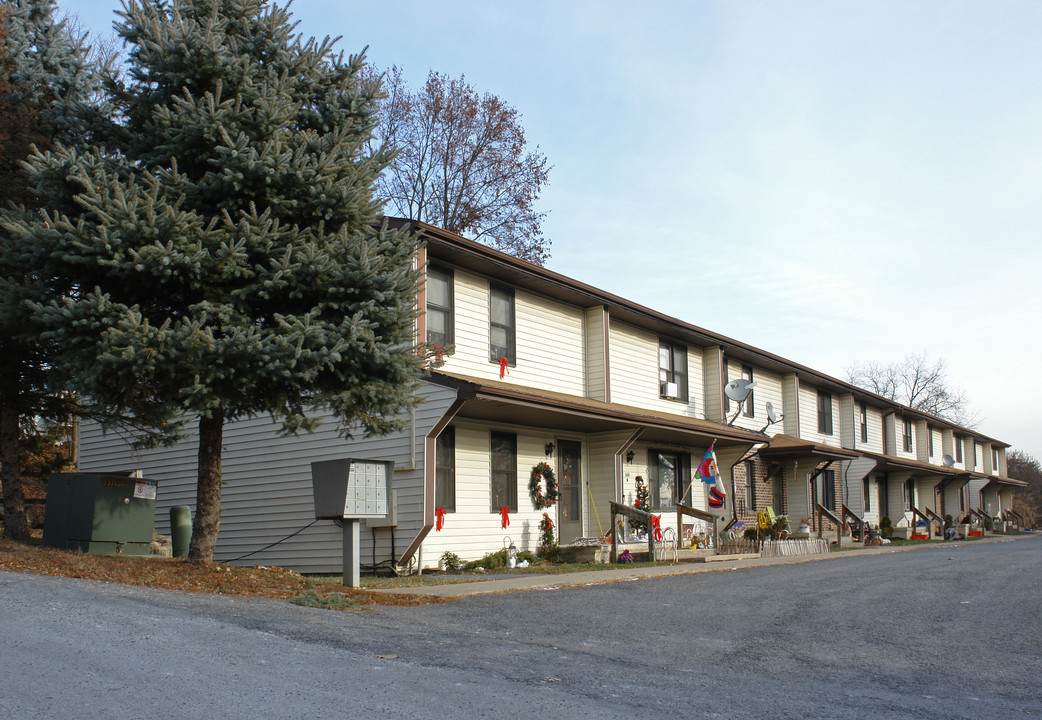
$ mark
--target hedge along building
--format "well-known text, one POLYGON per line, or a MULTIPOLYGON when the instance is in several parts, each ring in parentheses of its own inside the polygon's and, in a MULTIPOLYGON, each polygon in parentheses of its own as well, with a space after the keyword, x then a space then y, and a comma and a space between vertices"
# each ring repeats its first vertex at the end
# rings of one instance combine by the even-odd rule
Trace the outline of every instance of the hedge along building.
MULTIPOLYGON (((753 475, 751 498, 768 487, 772 501, 797 520, 819 503, 849 502, 851 464, 861 458, 854 431, 857 399, 870 404, 881 423, 900 406, 790 361, 660 313, 424 223, 393 220, 421 231, 426 242, 416 261, 426 274, 418 299, 417 337, 445 347, 442 366, 429 374, 420 390, 422 400, 402 432, 381 437, 342 439, 330 421, 308 436, 278 437, 275 424, 261 417, 229 424, 224 437, 222 521, 216 559, 279 565, 305 572, 336 572, 340 567, 342 531, 330 521, 312 522, 311 461, 350 457, 395 461, 391 515, 385 519, 363 521, 363 562, 433 567, 447 549, 469 560, 503 547, 508 537, 521 549, 535 550, 544 512, 552 519, 561 541, 600 535, 609 528, 609 501, 633 504, 638 476, 648 485, 650 510, 662 516, 662 528, 674 526, 676 501, 709 511, 709 486, 697 481, 693 471, 712 445, 727 492, 724 517, 749 517, 747 472, 753 475), (544 461, 555 471, 562 496, 552 508, 539 508, 528 491, 532 470, 544 461), (741 375, 757 382, 752 396, 739 409, 722 392, 728 381, 741 375), (776 408, 780 422, 767 423, 766 402, 776 408)), ((139 470, 160 482, 156 526, 164 532, 168 506, 193 503, 195 448, 190 440, 170 448, 133 453, 125 442, 90 425, 80 433, 80 468, 85 471, 139 470)), ((1005 445, 959 430, 992 448, 1004 462, 1005 445)), ((1005 475, 996 469, 987 481, 1005 475)))

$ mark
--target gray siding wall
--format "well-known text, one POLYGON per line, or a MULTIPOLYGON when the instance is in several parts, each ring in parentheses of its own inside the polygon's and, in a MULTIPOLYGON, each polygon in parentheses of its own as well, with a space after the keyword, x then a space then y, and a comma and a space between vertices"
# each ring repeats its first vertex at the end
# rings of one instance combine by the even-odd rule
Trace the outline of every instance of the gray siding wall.
MULTIPOLYGON (((278 435, 279 426, 265 416, 231 422, 225 426, 222 462, 223 467, 222 516, 215 560, 226 562, 260 549, 304 527, 314 519, 310 465, 311 461, 353 457, 361 457, 396 461, 392 488, 397 494, 397 523, 393 539, 399 555, 422 526, 424 436, 454 400, 455 392, 429 384, 422 389, 424 400, 415 410, 415 422, 401 432, 381 437, 344 439, 329 412, 315 412, 324 421, 315 433, 287 437, 278 435)), ((97 424, 84 423, 80 436, 80 471, 88 472, 141 470, 146 478, 158 480, 156 531, 169 533, 169 508, 175 505, 191 505, 194 518, 197 443, 194 428, 187 439, 172 447, 135 452, 124 438, 112 433, 105 434, 97 424)), ((276 565, 308 573, 340 572, 342 565, 342 532, 331 520, 322 520, 293 538, 235 563, 245 565, 276 565)), ((376 562, 391 559, 391 529, 376 529, 376 562)), ((373 558, 373 532, 362 522, 362 563, 371 563, 373 558)))

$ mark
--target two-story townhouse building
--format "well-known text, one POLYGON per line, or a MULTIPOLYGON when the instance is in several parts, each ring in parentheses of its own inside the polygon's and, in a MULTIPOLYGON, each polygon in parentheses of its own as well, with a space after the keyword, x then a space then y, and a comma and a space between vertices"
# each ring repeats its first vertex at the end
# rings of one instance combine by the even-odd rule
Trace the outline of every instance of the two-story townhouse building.
MULTIPOLYGON (((446 550, 472 560, 512 542, 522 549, 535 550, 544 513, 553 521, 561 542, 603 535, 609 528, 609 501, 633 504, 638 477, 649 488, 649 510, 661 516, 663 529, 675 525, 675 502, 718 513, 726 520, 751 520, 766 504, 796 520, 813 517, 818 503, 836 513, 844 506, 876 520, 884 514, 912 523, 911 505, 935 490, 935 478, 977 473, 979 505, 1009 506, 1014 482, 1004 477, 1004 444, 912 411, 806 367, 425 224, 411 223, 427 241, 416 262, 425 276, 418 299, 417 337, 443 347, 443 363, 430 371, 418 392, 422 401, 408 417, 406 430, 382 437, 344 439, 331 421, 306 436, 281 437, 269 419, 257 418, 230 423, 225 431, 222 521, 216 559, 280 565, 304 572, 335 572, 340 568, 342 533, 332 521, 313 522, 310 462, 347 457, 394 461, 390 516, 363 522, 362 553, 368 564, 434 566, 446 550), (528 490, 533 468, 546 461, 555 471, 561 498, 551 509, 537 509, 528 490), (695 470, 708 449, 714 448, 727 499, 723 509, 710 508, 709 486, 697 480, 695 470), (740 377, 755 382, 753 392, 740 406, 727 398, 724 386, 740 377), (951 469, 940 458, 951 450, 960 458, 951 469)), ((79 435, 81 471, 138 471, 158 481, 157 527, 164 532, 169 506, 194 503, 194 442, 187 441, 170 448, 134 451, 121 439, 86 425, 79 435)))

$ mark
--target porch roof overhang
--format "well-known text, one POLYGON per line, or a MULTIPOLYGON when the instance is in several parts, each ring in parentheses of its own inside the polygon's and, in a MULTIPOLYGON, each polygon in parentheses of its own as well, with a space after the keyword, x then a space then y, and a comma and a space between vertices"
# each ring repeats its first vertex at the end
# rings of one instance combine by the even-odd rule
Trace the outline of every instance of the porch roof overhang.
POLYGON ((974 474, 974 476, 988 479, 988 483, 981 489, 993 489, 1004 486, 1014 488, 1021 487, 1025 487, 1029 484, 1017 479, 1000 476, 991 476, 980 474, 974 474))
POLYGON ((932 476, 936 477, 938 482, 947 482, 956 478, 957 472, 949 468, 919 461, 864 451, 860 451, 860 455, 876 461, 876 470, 887 472, 912 472, 914 477, 921 479, 927 479, 932 476))
POLYGON ((429 382, 456 390, 458 399, 464 401, 456 417, 534 427, 592 433, 642 428, 641 440, 681 445, 707 445, 715 440, 719 447, 756 444, 767 441, 767 437, 761 433, 694 418, 613 403, 608 403, 578 396, 511 384, 507 382, 468 377, 434 370, 427 378, 429 382))
POLYGON ((850 460, 859 457, 859 453, 848 449, 835 447, 783 434, 779 434, 770 438, 768 445, 757 452, 764 460, 813 459, 819 462, 850 460))

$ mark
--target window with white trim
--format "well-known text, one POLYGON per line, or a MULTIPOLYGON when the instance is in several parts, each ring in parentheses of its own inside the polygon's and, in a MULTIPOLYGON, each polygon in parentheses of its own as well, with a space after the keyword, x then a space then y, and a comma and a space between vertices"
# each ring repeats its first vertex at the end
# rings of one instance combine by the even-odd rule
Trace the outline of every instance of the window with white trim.
POLYGON ((688 401, 688 384, 687 347, 660 339, 659 352, 659 374, 660 396, 664 398, 684 402, 688 401))
POLYGON ((500 358, 505 358, 508 364, 512 365, 516 364, 515 347, 515 298, 513 289, 500 286, 492 285, 490 289, 490 351, 489 358, 490 362, 500 362, 500 358))
POLYGON ((832 398, 831 393, 819 390, 817 393, 818 428, 818 432, 824 434, 829 435, 833 435, 832 408, 832 398))
POLYGON ((453 279, 452 272, 434 267, 428 267, 426 283, 426 339, 428 343, 443 347, 447 347, 453 343, 453 295, 452 291, 453 279))

